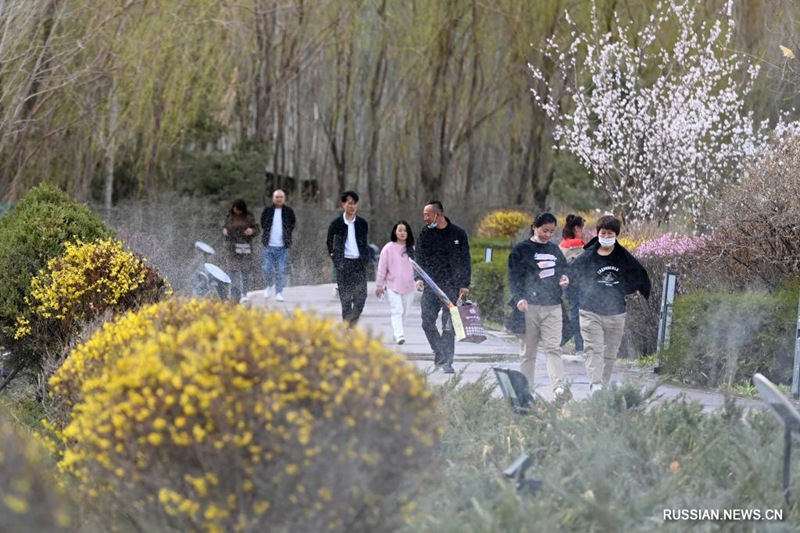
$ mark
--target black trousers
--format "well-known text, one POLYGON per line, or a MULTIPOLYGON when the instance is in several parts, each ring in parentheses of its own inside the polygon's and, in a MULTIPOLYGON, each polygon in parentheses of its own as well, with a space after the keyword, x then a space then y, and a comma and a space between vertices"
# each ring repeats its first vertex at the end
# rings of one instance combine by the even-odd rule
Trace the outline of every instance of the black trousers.
POLYGON ((339 296, 342 308, 342 319, 351 326, 356 325, 363 311, 367 296, 367 281, 366 268, 364 262, 360 259, 344 259, 337 269, 337 279, 339 291, 339 296))
MULTIPOLYGON (((449 309, 444 305, 432 289, 426 286, 422 296, 421 307, 422 328, 433 351, 436 365, 452 364, 454 360, 455 344, 455 334, 450 317, 449 309), (442 309, 442 330, 440 334, 436 323, 437 315, 442 309)), ((449 288, 440 286, 451 301, 457 302, 459 288, 449 288)))

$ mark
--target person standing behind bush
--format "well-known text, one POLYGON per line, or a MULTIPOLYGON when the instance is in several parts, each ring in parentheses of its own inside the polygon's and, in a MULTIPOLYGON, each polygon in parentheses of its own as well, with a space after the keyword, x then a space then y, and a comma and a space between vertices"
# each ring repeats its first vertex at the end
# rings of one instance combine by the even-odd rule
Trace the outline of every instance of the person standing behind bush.
POLYGON ((227 241, 228 257, 228 269, 232 281, 231 288, 232 292, 231 297, 234 301, 245 297, 250 288, 250 282, 253 265, 253 258, 252 241, 254 236, 258 234, 259 228, 256 224, 254 214, 247 209, 247 205, 243 199, 236 199, 233 203, 231 209, 226 216, 222 232, 227 241))
POLYGON ((597 235, 584 248, 584 252, 570 264, 573 282, 579 293, 580 305, 580 328, 585 344, 586 359, 585 363, 591 392, 600 390, 609 383, 623 335, 626 315, 626 296, 638 291, 646 298, 650 296, 651 284, 646 270, 617 240, 621 227, 621 221, 612 215, 605 215, 597 221, 597 235))
POLYGON ((415 288, 414 272, 409 260, 414 258, 414 237, 410 226, 407 221, 401 220, 392 229, 389 243, 384 246, 380 253, 378 264, 376 280, 376 296, 381 297, 385 292, 388 296, 391 312, 391 320, 395 342, 401 345, 405 343, 404 332, 404 325, 408 311, 413 301, 415 288))
POLYGON ((261 223, 264 233, 262 237, 263 250, 262 265, 266 281, 266 297, 270 298, 274 282, 274 293, 276 301, 283 302, 284 298, 282 294, 285 284, 289 252, 292 242, 292 235, 297 221, 293 209, 284 203, 286 198, 284 191, 277 189, 272 195, 273 205, 264 208, 261 217, 261 223))
POLYGON ((509 282, 513 300, 518 310, 525 313, 525 347, 521 363, 521 371, 527 378, 532 388, 534 381, 535 361, 540 341, 547 356, 547 367, 555 397, 559 397, 565 394, 563 365, 559 345, 562 327, 561 298, 563 288, 569 286, 569 279, 566 274, 567 268, 566 258, 557 245, 550 240, 555 231, 557 222, 555 216, 550 213, 542 213, 536 217, 532 225, 533 233, 532 237, 515 245, 509 257, 508 264, 509 282))
MULTIPOLYGON (((581 361, 584 356, 584 342, 580 332, 579 313, 579 295, 574 285, 564 289, 564 295, 567 299, 569 307, 568 316, 562 322, 570 327, 562 327, 561 347, 563 347, 574 335, 576 355, 581 361)), ((569 214, 566 218, 565 226, 562 231, 562 242, 558 245, 569 264, 583 252, 583 248, 586 244, 583 239, 584 218, 574 214, 569 214)))

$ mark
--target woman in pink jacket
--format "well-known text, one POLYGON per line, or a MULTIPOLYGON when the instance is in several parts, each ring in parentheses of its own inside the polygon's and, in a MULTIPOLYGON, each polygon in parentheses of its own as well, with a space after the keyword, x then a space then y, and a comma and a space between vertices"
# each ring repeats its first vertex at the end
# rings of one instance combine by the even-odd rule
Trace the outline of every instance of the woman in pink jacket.
POLYGON ((404 332, 404 325, 408 310, 413 301, 415 289, 414 273, 409 260, 414 258, 414 238, 410 225, 405 221, 400 221, 391 229, 391 241, 384 246, 380 254, 376 282, 376 296, 381 297, 386 291, 391 309, 391 319, 395 342, 401 345, 405 343, 404 332))

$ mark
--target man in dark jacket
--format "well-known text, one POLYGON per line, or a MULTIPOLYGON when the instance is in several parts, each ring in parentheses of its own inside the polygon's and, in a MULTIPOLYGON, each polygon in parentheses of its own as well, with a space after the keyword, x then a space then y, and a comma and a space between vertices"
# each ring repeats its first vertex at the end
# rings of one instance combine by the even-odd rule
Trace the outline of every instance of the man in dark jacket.
MULTIPOLYGON (((417 261, 454 304, 459 298, 468 296, 471 277, 471 262, 468 238, 465 231, 451 222, 444 214, 442 203, 438 201, 430 201, 424 206, 423 215, 425 226, 420 232, 416 248, 417 261)), ((455 335, 448 310, 433 290, 418 278, 416 290, 424 290, 421 305, 422 328, 434 353, 436 366, 442 366, 445 373, 454 373, 453 365, 455 346, 455 335), (442 332, 438 330, 436 323, 437 315, 442 309, 442 332)))
POLYGON ((355 191, 345 191, 341 196, 343 215, 336 218, 329 225, 326 242, 328 253, 336 270, 343 319, 351 327, 357 323, 363 310, 367 296, 367 267, 370 257, 368 245, 368 224, 366 220, 356 215, 359 198, 355 191))
POLYGON ((285 301, 282 293, 285 283, 289 252, 292 242, 292 234, 295 227, 296 219, 292 208, 285 204, 285 192, 279 189, 273 192, 273 205, 264 208, 261 217, 261 226, 263 230, 262 239, 263 248, 262 257, 262 266, 265 276, 267 289, 266 298, 270 297, 273 284, 276 301, 285 301))
POLYGON ((580 327, 585 345, 585 364, 592 392, 600 390, 609 384, 624 331, 626 312, 626 296, 638 292, 648 299, 651 289, 650 279, 644 267, 617 240, 621 227, 621 221, 612 215, 605 215, 597 221, 597 236, 584 246, 585 251, 570 264, 571 278, 579 293, 580 302, 579 307, 580 327))

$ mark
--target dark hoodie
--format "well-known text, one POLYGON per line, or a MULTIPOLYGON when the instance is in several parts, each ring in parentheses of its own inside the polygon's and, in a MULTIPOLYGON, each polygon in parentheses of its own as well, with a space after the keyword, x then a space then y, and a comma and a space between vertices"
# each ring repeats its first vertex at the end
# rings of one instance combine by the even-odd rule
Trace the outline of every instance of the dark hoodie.
POLYGON ((559 284, 561 276, 567 273, 567 262, 563 253, 558 246, 551 242, 539 243, 528 239, 515 245, 508 259, 508 265, 509 283, 514 304, 524 299, 531 305, 561 305, 562 290, 559 284))
POLYGON ((416 248, 417 262, 443 290, 452 289, 469 288, 471 279, 471 259, 467 234, 463 229, 450 222, 449 218, 444 217, 448 224, 444 229, 423 227, 418 238, 416 248))
POLYGON ((580 296, 580 309, 606 316, 626 313, 626 303, 625 296, 639 291, 645 298, 649 297, 651 289, 650 279, 645 269, 632 254, 617 242, 611 254, 604 256, 598 255, 599 242, 597 236, 584 246, 585 252, 579 256, 571 263, 569 276, 573 287, 578 289, 580 296))

